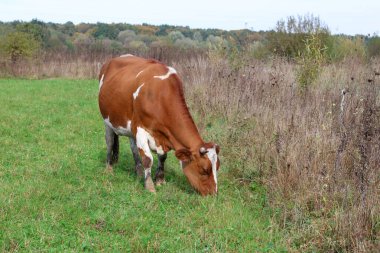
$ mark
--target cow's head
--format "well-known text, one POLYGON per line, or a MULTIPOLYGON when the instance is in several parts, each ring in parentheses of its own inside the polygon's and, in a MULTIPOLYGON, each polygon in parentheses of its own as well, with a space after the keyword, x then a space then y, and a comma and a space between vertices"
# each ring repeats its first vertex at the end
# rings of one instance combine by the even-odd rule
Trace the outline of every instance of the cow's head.
POLYGON ((217 172, 220 166, 220 162, 218 157, 219 151, 219 146, 215 144, 211 143, 205 143, 196 152, 192 152, 188 149, 180 149, 175 152, 176 157, 181 161, 182 168, 187 178, 190 183, 201 195, 216 194, 217 192, 217 172))

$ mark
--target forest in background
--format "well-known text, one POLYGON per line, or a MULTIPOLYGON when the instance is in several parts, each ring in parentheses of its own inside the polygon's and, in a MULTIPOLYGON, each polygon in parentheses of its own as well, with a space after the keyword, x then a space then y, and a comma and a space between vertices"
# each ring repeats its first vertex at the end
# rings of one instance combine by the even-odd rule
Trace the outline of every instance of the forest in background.
POLYGON ((252 31, 248 29, 229 31, 214 29, 192 29, 188 27, 165 25, 156 26, 147 24, 135 25, 123 23, 98 23, 94 24, 86 23, 75 24, 71 22, 60 24, 48 22, 48 23, 35 19, 29 22, 20 21, 6 22, 0 22, 0 51, 2 67, 7 67, 7 73, 12 74, 11 65, 19 62, 50 58, 58 55, 76 57, 98 57, 102 55, 115 56, 126 52, 167 60, 174 51, 182 54, 186 53, 191 55, 205 53, 210 49, 220 49, 226 52, 226 57, 233 57, 242 52, 245 57, 266 60, 278 56, 293 60, 307 53, 308 47, 312 43, 317 44, 318 50, 324 55, 324 59, 329 62, 336 62, 348 57, 365 58, 369 59, 380 55, 380 39, 377 34, 352 36, 344 35, 332 35, 328 27, 319 18, 312 15, 305 15, 296 17, 292 16, 279 20, 272 31, 252 31))

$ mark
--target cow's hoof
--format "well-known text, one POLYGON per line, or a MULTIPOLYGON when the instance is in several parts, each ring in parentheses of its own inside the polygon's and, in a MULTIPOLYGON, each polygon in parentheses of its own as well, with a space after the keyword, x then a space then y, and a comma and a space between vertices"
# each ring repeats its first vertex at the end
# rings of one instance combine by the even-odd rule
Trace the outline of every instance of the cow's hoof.
POLYGON ((136 173, 138 177, 143 177, 144 175, 144 170, 142 165, 140 164, 141 165, 136 165, 135 170, 136 173))
POLYGON ((112 165, 108 164, 106 166, 105 173, 108 174, 113 174, 113 169, 112 165))
POLYGON ((150 177, 146 179, 145 182, 145 189, 149 191, 150 192, 154 193, 156 192, 153 181, 151 177, 150 177))
POLYGON ((165 184, 166 184, 166 183, 165 179, 163 179, 159 178, 161 179, 156 179, 156 186, 161 186, 165 184))

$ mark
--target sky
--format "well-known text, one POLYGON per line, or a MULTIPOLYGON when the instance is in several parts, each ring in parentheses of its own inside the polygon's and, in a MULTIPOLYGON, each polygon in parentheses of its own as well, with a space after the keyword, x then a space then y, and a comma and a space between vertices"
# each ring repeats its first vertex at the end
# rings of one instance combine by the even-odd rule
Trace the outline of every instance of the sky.
POLYGON ((98 22, 139 24, 146 23, 154 25, 159 25, 163 24, 188 26, 192 28, 216 28, 228 30, 242 29, 247 28, 256 31, 274 29, 277 21, 292 16, 311 14, 320 18, 330 29, 333 34, 369 34, 380 33, 380 0, 265 0, 234 0, 230 1, 220 0, 189 0, 185 1, 163 0, 89 0, 0 0, 0 21, 11 21, 16 20, 29 21, 36 18, 46 22, 64 23, 70 21, 76 23, 94 23, 98 22))

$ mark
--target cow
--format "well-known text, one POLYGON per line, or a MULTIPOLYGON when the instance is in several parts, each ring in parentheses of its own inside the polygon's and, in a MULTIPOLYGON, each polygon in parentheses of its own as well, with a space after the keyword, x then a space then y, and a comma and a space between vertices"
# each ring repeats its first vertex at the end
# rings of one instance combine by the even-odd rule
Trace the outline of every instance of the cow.
POLYGON ((145 189, 151 192, 156 192, 151 173, 153 158, 152 151, 158 154, 158 166, 155 176, 155 181, 157 186, 165 183, 164 174, 164 163, 170 150, 175 150, 175 155, 180 161, 180 165, 190 184, 202 195, 211 195, 217 193, 217 175, 220 165, 218 156, 220 148, 216 143, 203 141, 200 135, 186 104, 184 96, 182 82, 175 69, 153 59, 146 59, 128 54, 108 60, 102 67, 99 74, 99 94, 98 99, 100 111, 104 121, 107 152, 106 169, 112 172, 112 166, 117 162, 119 153, 119 136, 127 136, 130 140, 130 145, 135 163, 135 170, 138 175, 144 175, 145 183, 145 189))

